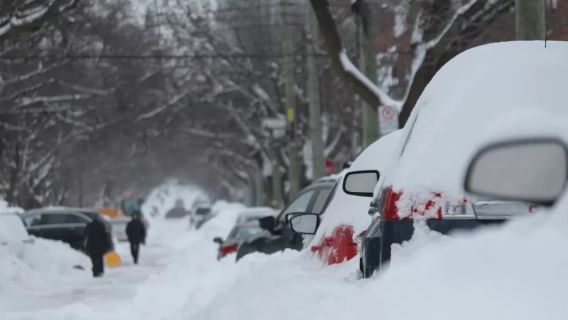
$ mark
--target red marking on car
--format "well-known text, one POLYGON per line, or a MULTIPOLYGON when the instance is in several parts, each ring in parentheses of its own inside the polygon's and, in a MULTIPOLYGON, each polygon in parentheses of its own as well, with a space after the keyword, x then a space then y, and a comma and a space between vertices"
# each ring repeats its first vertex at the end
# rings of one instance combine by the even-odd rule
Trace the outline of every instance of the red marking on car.
POLYGON ((329 265, 341 263, 351 259, 356 256, 358 251, 356 243, 353 238, 354 234, 353 227, 349 225, 341 225, 336 227, 330 236, 327 236, 322 239, 319 244, 311 247, 311 251, 318 254, 319 257, 329 265))
POLYGON ((238 244, 234 243, 233 244, 229 244, 225 245, 221 248, 221 252, 220 256, 223 257, 231 253, 236 252, 238 248, 238 244))

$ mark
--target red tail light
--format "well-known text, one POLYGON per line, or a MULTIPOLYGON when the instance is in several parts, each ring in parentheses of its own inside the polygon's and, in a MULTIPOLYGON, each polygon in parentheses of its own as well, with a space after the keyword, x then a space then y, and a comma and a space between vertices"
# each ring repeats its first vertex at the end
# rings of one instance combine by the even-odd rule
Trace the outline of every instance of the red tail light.
POLYGON ((400 198, 402 194, 401 192, 394 192, 391 187, 387 187, 385 191, 384 198, 384 202, 382 214, 384 220, 399 220, 400 218, 398 214, 398 209, 396 203, 400 198))
POLYGON ((220 256, 223 257, 231 253, 236 252, 238 248, 238 244, 227 244, 229 245, 225 245, 221 248, 221 252, 220 256))

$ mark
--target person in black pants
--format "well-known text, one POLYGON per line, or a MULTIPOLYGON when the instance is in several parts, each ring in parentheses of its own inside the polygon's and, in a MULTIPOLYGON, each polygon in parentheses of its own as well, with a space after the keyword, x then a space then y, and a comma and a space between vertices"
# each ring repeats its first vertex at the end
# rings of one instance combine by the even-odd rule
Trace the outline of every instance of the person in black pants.
POLYGON ((86 236, 85 250, 90 256, 92 263, 92 271, 94 277, 101 277, 104 272, 104 261, 103 256, 108 250, 110 246, 108 235, 104 224, 99 218, 95 218, 87 225, 85 230, 86 236))
POLYGON ((137 264, 139 255, 140 244, 144 244, 146 235, 146 229, 142 221, 140 212, 136 212, 132 217, 132 220, 127 224, 126 228, 126 232, 128 239, 130 243, 131 253, 135 264, 137 264))

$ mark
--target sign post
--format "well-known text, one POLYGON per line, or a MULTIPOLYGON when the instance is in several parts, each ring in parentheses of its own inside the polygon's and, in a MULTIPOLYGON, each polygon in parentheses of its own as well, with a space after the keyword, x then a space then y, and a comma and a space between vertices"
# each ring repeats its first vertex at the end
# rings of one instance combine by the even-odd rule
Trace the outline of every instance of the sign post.
POLYGON ((399 129, 398 111, 395 107, 391 106, 380 106, 378 114, 380 127, 379 130, 381 137, 399 129))

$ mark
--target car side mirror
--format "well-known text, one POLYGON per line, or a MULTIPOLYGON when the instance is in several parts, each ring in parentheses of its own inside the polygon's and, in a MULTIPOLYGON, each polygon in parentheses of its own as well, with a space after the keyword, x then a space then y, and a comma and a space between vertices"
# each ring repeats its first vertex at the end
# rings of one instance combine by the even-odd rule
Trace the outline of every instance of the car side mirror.
POLYGON ((510 141, 490 145, 480 150, 472 160, 467 171, 464 186, 465 190, 476 195, 502 200, 523 201, 548 206, 552 206, 564 191, 568 180, 568 148, 561 140, 548 138, 510 141))
POLYGON ((288 224, 291 229, 295 232, 301 234, 306 234, 311 235, 315 234, 319 226, 320 222, 320 218, 318 214, 308 213, 300 213, 296 214, 292 213, 287 216, 288 224))
POLYGON ((369 170, 365 171, 355 171, 347 173, 343 181, 343 189, 345 193, 352 195, 366 197, 372 197, 375 187, 379 180, 380 176, 379 172, 376 170, 369 170))
POLYGON ((213 240, 213 242, 219 244, 217 245, 221 245, 223 243, 223 239, 219 237, 215 237, 213 240))
POLYGON ((276 219, 272 216, 266 216, 268 217, 263 217, 258 219, 258 221, 260 228, 265 229, 263 230, 273 231, 275 227, 276 223, 276 219))

